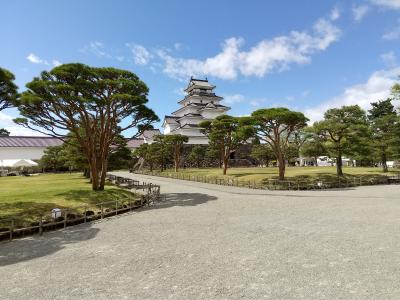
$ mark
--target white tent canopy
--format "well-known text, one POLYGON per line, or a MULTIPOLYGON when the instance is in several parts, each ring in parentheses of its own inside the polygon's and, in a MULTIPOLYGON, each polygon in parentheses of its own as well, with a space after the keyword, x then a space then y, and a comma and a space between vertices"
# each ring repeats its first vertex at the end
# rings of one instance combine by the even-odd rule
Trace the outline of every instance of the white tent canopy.
POLYGON ((29 159, 7 159, 5 160, 0 160, 0 167, 7 167, 11 168, 24 167, 29 167, 36 166, 39 164, 29 159))

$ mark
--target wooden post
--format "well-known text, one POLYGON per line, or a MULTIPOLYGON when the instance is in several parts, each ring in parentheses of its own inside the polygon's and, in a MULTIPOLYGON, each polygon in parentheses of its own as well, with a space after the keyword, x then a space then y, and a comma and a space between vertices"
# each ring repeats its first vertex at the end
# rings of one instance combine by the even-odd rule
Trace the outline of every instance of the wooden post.
POLYGON ((102 201, 100 205, 101 205, 101 219, 103 219, 104 214, 103 203, 102 201))
POLYGON ((119 214, 118 213, 118 200, 116 200, 115 204, 116 202, 115 207, 115 211, 116 211, 115 215, 119 214))
POLYGON ((86 223, 86 217, 87 209, 85 205, 84 216, 84 223, 86 223))
POLYGON ((67 209, 65 209, 64 214, 64 230, 67 226, 67 209))
POLYGON ((11 219, 10 228, 10 235, 9 239, 11 242, 13 238, 14 224, 14 219, 11 219))
POLYGON ((43 218, 44 217, 40 216, 39 227, 39 235, 41 236, 43 233, 43 218))

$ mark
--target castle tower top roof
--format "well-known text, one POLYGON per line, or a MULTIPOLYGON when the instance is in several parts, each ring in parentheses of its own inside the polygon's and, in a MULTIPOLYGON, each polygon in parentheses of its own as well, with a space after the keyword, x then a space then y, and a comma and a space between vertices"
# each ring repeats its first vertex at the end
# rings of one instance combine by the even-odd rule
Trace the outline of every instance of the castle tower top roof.
POLYGON ((192 77, 191 78, 188 85, 188 86, 185 90, 186 92, 190 92, 192 90, 196 88, 201 89, 213 90, 215 87, 215 86, 209 83, 207 79, 207 78, 203 80, 204 79, 196 79, 192 77))

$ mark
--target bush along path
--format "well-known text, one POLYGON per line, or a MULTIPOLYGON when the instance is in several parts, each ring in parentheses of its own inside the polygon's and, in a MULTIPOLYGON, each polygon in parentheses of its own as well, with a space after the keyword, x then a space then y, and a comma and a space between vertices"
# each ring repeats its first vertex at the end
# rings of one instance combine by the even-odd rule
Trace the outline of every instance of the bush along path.
POLYGON ((89 210, 86 205, 79 207, 59 209, 54 209, 47 214, 38 216, 37 221, 32 222, 27 226, 21 225, 16 223, 15 218, 0 219, 0 241, 8 240, 11 241, 14 239, 36 234, 42 235, 44 232, 61 229, 65 229, 66 227, 76 225, 106 218, 129 212, 144 206, 153 206, 160 198, 160 186, 145 182, 141 182, 131 179, 107 174, 107 180, 120 187, 132 191, 133 200, 118 200, 102 201, 95 204, 97 211, 89 210), (82 211, 82 213, 77 213, 77 211, 82 211))
POLYGON ((383 184, 400 184, 400 172, 395 175, 390 176, 384 175, 371 175, 347 177, 343 176, 310 178, 301 178, 281 180, 277 179, 266 178, 262 180, 243 180, 232 177, 223 178, 211 176, 194 175, 190 174, 175 172, 163 172, 140 170, 135 170, 134 173, 183 180, 205 183, 229 186, 244 187, 252 189, 279 190, 314 190, 325 189, 342 188, 360 186, 383 184))

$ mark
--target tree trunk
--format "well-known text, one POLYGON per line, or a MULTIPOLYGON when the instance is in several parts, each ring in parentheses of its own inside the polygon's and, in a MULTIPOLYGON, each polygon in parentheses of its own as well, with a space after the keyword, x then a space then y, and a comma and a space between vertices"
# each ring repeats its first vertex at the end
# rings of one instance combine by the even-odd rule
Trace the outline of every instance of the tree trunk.
POLYGON ((226 175, 227 173, 228 166, 229 162, 229 156, 227 157, 225 157, 223 161, 223 175, 226 175))
POLYGON ((340 152, 338 156, 336 159, 337 177, 338 176, 343 176, 342 165, 343 167, 342 157, 340 152))
POLYGON ((165 168, 163 167, 165 166, 164 159, 164 150, 162 147, 161 152, 162 150, 161 155, 162 153, 161 158, 161 172, 163 172, 165 168))
POLYGON ((97 167, 96 165, 92 165, 91 168, 91 172, 92 186, 92 190, 95 191, 99 190, 99 179, 97 167))
POLYGON ((104 190, 106 177, 107 172, 108 168, 108 158, 105 158, 102 162, 101 175, 100 179, 99 190, 104 190))
POLYGON ((178 172, 180 161, 180 149, 178 147, 180 146, 175 146, 174 153, 174 166, 175 172, 178 172))
POLYGON ((90 177, 90 170, 87 168, 85 168, 83 172, 83 176, 89 179, 90 179, 91 175, 90 177))
POLYGON ((386 153, 384 150, 382 153, 382 159, 383 171, 384 173, 388 172, 387 159, 386 153))
POLYGON ((284 158, 282 154, 279 154, 278 156, 278 160, 279 176, 279 180, 284 180, 285 178, 285 169, 286 167, 284 158))

